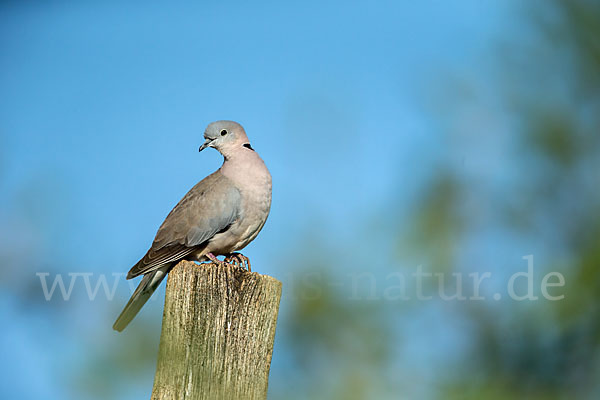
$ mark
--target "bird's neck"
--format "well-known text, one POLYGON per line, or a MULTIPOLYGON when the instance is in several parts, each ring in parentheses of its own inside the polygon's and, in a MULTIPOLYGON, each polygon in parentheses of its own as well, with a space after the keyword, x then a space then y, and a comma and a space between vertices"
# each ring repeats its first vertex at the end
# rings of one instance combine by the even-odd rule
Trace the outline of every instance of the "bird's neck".
POLYGON ((236 182, 243 182, 268 180, 270 183, 270 174, 263 161, 257 153, 250 149, 245 149, 242 151, 238 151, 230 155, 224 155, 225 159, 221 168, 221 172, 226 176, 236 182))

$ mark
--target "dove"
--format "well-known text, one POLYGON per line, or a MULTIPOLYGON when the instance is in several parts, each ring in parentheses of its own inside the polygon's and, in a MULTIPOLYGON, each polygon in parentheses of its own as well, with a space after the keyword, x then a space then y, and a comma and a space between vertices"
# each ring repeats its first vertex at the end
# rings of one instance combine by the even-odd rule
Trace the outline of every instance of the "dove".
POLYGON ((255 239, 263 227, 269 215, 271 204, 272 178, 264 162, 251 145, 245 131, 241 125, 232 121, 217 121, 208 125, 204 133, 205 142, 200 146, 199 151, 211 147, 219 151, 224 158, 222 167, 195 185, 170 212, 160 227, 150 248, 141 260, 134 265, 128 273, 127 279, 143 275, 140 283, 114 324, 113 329, 120 332, 130 323, 170 271, 181 259, 200 262, 213 261, 217 266, 232 262, 250 267, 248 258, 236 252, 242 249, 255 239), (226 255, 225 262, 218 259, 218 255, 226 255))

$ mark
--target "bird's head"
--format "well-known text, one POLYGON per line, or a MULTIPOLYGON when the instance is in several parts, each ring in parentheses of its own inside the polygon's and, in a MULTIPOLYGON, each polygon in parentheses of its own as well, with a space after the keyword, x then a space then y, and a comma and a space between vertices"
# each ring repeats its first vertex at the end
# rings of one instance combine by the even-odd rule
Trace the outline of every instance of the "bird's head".
POLYGON ((200 146, 199 151, 201 151, 208 147, 212 147, 218 150, 226 158, 243 147, 252 150, 247 136, 242 126, 234 121, 227 121, 223 120, 214 122, 208 125, 204 133, 205 142, 200 146))

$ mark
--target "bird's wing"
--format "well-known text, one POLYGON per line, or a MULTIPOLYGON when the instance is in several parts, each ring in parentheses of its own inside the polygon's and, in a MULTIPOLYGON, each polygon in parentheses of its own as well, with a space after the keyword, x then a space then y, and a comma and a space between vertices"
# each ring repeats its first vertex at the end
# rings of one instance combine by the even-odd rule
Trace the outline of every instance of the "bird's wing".
POLYGON ((239 191, 228 178, 222 175, 220 171, 216 171, 193 187, 171 211, 159 229, 152 245, 145 256, 130 270, 127 277, 131 278, 155 270, 166 263, 180 260, 195 250, 209 240, 216 234, 227 230, 231 225, 238 218, 241 204, 241 196, 239 191))

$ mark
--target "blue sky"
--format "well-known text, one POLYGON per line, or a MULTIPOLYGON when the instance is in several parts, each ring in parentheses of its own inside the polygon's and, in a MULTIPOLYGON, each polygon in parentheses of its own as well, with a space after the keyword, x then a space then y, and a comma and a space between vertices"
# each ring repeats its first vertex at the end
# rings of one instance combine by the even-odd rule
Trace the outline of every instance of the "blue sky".
POLYGON ((270 4, 221 4, 165 6, 118 5, 114 3, 6 6, 2 26, 3 57, 0 83, 4 94, 0 109, 6 152, 3 184, 9 193, 28 180, 56 178, 65 192, 55 206, 68 208, 61 223, 71 226, 69 241, 84 251, 96 247, 98 237, 116 242, 134 239, 134 232, 147 233, 139 242, 148 243, 162 217, 193 183, 220 165, 218 154, 198 155, 195 151, 206 123, 218 119, 234 119, 244 124, 255 145, 270 165, 275 179, 275 199, 271 227, 300 223, 282 207, 310 209, 319 218, 331 218, 330 226, 343 225, 349 214, 359 216, 389 195, 389 179, 417 176, 439 140, 420 105, 438 79, 474 63, 486 62, 478 59, 490 36, 501 27, 503 9, 475 1, 446 6, 443 2, 423 2, 409 7, 393 2, 270 4), (115 231, 113 224, 98 224, 96 220, 118 219, 123 211, 135 220, 115 231))
MULTIPOLYGON (((10 359, 32 360, 2 374, 15 384, 0 390, 26 398, 64 398, 70 394, 53 378, 70 374, 84 345, 71 330, 99 329, 88 305, 65 305, 63 317, 20 314, 17 280, 35 280, 35 271, 69 272, 81 268, 98 273, 125 272, 146 251, 162 219, 188 189, 221 164, 217 152, 197 152, 205 125, 216 119, 233 119, 244 125, 253 144, 266 161, 274 178, 273 209, 268 223, 258 239, 246 251, 260 271, 284 279, 279 260, 308 234, 325 241, 329 247, 346 250, 347 244, 361 241, 357 227, 392 204, 400 210, 445 144, 425 107, 437 85, 456 72, 487 67, 491 39, 510 28, 510 2, 472 1, 453 2, 433 1, 415 2, 216 2, 145 4, 114 2, 4 3, 0 9, 0 233, 9 260, 19 260, 21 267, 7 266, 16 272, 4 282, 2 321, 2 344, 10 359), (53 358, 36 351, 39 330, 51 333, 40 343, 67 368, 50 372, 53 358), (25 386, 23 369, 40 377, 35 384, 25 386), (70 351, 55 351, 71 339, 75 342, 70 351)), ((160 318, 161 300, 151 306, 155 318, 160 318)), ((114 312, 114 305, 100 313, 114 312)))

